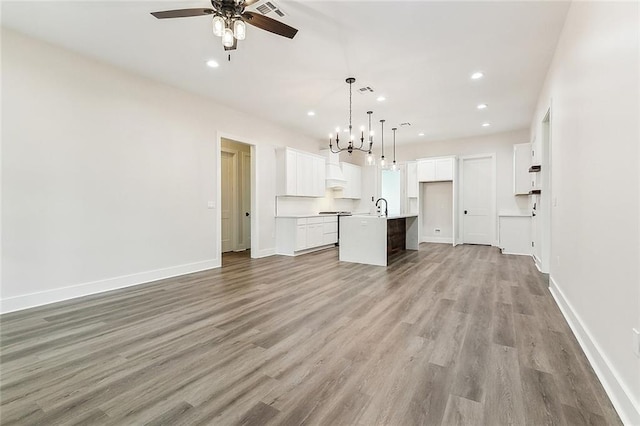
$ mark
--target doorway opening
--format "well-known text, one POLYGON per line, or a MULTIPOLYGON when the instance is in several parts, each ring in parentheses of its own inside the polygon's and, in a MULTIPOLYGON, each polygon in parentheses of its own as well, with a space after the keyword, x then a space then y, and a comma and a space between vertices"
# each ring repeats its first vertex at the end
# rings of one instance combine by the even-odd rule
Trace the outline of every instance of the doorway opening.
POLYGON ((250 259, 252 225, 251 224, 251 174, 252 164, 251 145, 222 137, 220 145, 220 154, 221 176, 220 185, 221 247, 223 266, 231 259, 250 259))
POLYGON ((494 245, 496 232, 496 213, 495 209, 496 199, 495 154, 461 157, 460 216, 461 236, 463 244, 494 245))

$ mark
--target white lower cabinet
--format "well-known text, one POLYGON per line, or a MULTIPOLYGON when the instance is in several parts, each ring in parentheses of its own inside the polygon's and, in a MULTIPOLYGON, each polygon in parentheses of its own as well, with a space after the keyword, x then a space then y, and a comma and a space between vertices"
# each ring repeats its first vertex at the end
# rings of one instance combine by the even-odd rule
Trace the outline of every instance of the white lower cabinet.
POLYGON ((295 255, 315 249, 323 248, 331 246, 337 242, 337 216, 312 216, 308 217, 280 217, 276 218, 276 250, 277 254, 288 255, 295 255))

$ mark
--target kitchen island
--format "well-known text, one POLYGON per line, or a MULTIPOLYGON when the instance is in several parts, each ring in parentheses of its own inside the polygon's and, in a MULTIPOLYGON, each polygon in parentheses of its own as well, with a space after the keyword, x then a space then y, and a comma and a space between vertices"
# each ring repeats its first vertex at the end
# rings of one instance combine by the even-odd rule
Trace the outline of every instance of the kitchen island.
POLYGON ((389 256, 402 250, 418 250, 418 215, 408 215, 381 216, 373 215, 360 215, 344 216, 340 218, 340 235, 339 260, 349 262, 383 266, 387 266, 389 256))

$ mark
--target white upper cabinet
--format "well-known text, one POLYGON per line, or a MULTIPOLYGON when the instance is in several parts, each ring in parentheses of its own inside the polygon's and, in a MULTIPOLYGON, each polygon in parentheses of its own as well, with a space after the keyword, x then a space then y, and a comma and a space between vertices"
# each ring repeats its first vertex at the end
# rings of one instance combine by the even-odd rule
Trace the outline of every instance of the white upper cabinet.
POLYGON ((435 181, 435 160, 431 159, 418 159, 417 162, 417 177, 419 182, 435 181))
POLYGON ((325 193, 325 159, 320 156, 288 148, 277 150, 276 160, 277 158, 277 195, 282 196, 324 197, 325 193))
POLYGON ((435 158, 417 159, 417 178, 419 182, 444 181, 449 181, 453 180, 455 157, 444 157, 440 158, 435 158))
POLYGON ((408 198, 418 198, 418 185, 417 166, 417 162, 413 161, 407 163, 407 184, 406 193, 408 198))
POLYGON ((341 195, 337 196, 336 198, 360 199, 362 190, 362 171, 361 167, 350 163, 341 162, 341 167, 346 183, 341 195))
POLYGON ((530 178, 529 169, 531 162, 531 143, 525 143, 523 144, 515 144, 513 150, 513 189, 515 195, 528 195, 530 188, 530 178))

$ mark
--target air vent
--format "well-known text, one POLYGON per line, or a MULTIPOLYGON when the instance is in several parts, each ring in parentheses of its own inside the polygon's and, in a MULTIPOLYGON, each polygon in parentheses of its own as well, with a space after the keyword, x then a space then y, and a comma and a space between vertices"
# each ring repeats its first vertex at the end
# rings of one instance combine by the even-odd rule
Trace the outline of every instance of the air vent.
POLYGON ((275 13, 280 17, 284 17, 285 15, 281 10, 280 8, 270 1, 268 1, 256 7, 257 10, 264 15, 266 15, 273 11, 275 13))
POLYGON ((402 127, 407 126, 407 127, 412 125, 410 124, 412 123, 406 122, 404 122, 399 125, 402 127))
POLYGON ((375 91, 370 87, 368 86, 358 89, 361 94, 372 93, 375 91))

